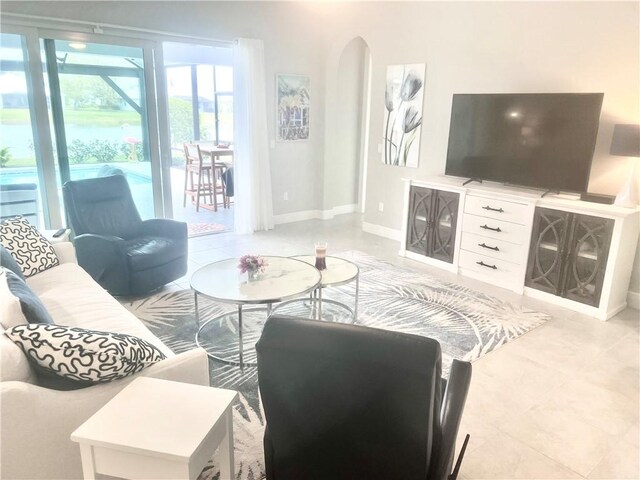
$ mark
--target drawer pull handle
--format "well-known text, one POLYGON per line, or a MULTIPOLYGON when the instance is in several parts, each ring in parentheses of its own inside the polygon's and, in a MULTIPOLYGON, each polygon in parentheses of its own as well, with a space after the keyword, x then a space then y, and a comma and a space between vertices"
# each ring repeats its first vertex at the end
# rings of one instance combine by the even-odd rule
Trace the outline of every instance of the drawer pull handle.
POLYGON ((504 213, 504 210, 501 208, 495 209, 497 208, 493 208, 487 205, 488 206, 481 207, 486 210, 495 212, 504 213))
POLYGON ((499 251, 499 247, 495 246, 494 247, 486 245, 483 241, 483 243, 477 245, 483 248, 490 249, 490 250, 499 251))
POLYGON ((495 270, 497 269, 497 266, 493 265, 486 264, 482 261, 479 261, 475 263, 479 264, 478 265, 495 270))
POLYGON ((486 230, 496 231, 494 232, 499 232, 503 231, 499 228, 501 227, 495 227, 497 228, 490 227, 485 224, 479 227, 486 230))

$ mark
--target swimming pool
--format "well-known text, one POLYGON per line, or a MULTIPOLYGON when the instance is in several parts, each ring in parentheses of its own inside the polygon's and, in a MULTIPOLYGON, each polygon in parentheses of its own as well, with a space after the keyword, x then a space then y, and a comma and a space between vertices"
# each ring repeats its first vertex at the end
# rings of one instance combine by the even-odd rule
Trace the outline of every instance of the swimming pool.
MULTIPOLYGON (((151 175, 145 173, 144 169, 150 170, 150 163, 115 163, 110 165, 123 171, 131 189, 132 196, 142 219, 154 218, 153 192, 151 175)), ((15 167, 7 168, 0 168, 0 185, 31 183, 40 186, 36 167, 15 167)), ((105 164, 93 164, 89 165, 70 165, 71 177, 74 181, 97 177, 98 172, 105 164)), ((60 176, 56 175, 58 194, 62 205, 62 188, 60 176)))
MULTIPOLYGON (((123 170, 131 187, 142 185, 151 185, 151 177, 141 172, 127 168, 126 164, 106 164, 74 165, 70 166, 72 180, 79 180, 97 177, 98 171, 105 165, 110 165, 123 170)), ((4 184, 39 183, 36 167, 5 167, 0 169, 0 184, 4 184)), ((58 174, 57 179, 58 184, 60 184, 60 178, 58 174)))

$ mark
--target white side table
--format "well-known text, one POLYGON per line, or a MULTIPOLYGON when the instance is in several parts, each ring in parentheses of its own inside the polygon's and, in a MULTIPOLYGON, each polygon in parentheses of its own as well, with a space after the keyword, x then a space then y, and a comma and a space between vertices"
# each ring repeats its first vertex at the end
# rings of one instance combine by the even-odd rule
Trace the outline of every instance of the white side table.
POLYGON ((235 479, 233 447, 232 404, 237 397, 237 392, 233 391, 151 378, 141 377, 135 380, 71 434, 71 440, 79 443, 85 480, 94 479, 97 473, 131 479, 196 479, 217 449, 221 464, 221 479, 235 479))

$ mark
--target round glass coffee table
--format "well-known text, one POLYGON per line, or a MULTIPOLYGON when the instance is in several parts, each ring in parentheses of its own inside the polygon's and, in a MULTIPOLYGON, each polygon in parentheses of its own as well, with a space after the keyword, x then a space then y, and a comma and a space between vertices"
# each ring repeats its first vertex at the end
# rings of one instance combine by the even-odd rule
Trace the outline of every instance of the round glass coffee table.
MULTIPOLYGON (((321 271, 322 279, 319 286, 312 294, 310 299, 305 299, 299 298, 280 303, 274 309, 274 311, 281 308, 296 302, 310 302, 312 318, 322 320, 322 308, 323 304, 331 304, 346 309, 355 322, 357 316, 359 289, 359 267, 354 263, 350 261, 339 257, 331 256, 326 256, 326 269, 321 271), (323 289, 327 287, 337 287, 353 281, 355 281, 355 290, 354 307, 352 308, 346 303, 335 300, 323 298, 323 289)), ((316 258, 312 255, 291 256, 290 258, 302 261, 315 267, 316 258)))
POLYGON ((255 280, 249 280, 247 274, 241 274, 237 267, 240 259, 234 258, 215 262, 201 268, 193 274, 190 283, 194 294, 196 321, 199 327, 196 336, 196 344, 205 349, 210 358, 228 365, 239 366, 257 366, 255 345, 261 334, 263 325, 272 310, 272 304, 285 301, 305 295, 316 290, 321 284, 321 274, 315 267, 301 260, 286 257, 264 256, 269 265, 255 280), (214 301, 237 305, 237 311, 229 312, 217 316, 200 325, 199 295, 214 301), (245 317, 245 312, 267 312, 258 316, 252 314, 251 320, 245 317))

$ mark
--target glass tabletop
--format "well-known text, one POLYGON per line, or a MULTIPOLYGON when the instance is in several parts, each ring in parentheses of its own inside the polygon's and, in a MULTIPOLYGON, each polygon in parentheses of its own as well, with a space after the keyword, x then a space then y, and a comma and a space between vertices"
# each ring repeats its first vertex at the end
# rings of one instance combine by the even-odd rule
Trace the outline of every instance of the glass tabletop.
MULTIPOLYGON (((357 265, 350 261, 342 258, 331 256, 326 256, 326 264, 327 268, 321 272, 322 276, 322 287, 333 285, 339 285, 353 280, 359 274, 359 269, 357 265)), ((301 255, 292 257, 290 258, 300 260, 313 266, 315 266, 315 256, 311 255, 301 255)))
POLYGON ((219 301, 240 304, 254 304, 275 303, 302 295, 315 289, 320 285, 321 275, 315 267, 303 261, 293 258, 273 256, 263 256, 268 263, 264 272, 258 275, 255 280, 249 280, 246 273, 242 274, 238 268, 239 258, 232 258, 212 263, 199 269, 191 276, 191 288, 198 293, 219 301))

